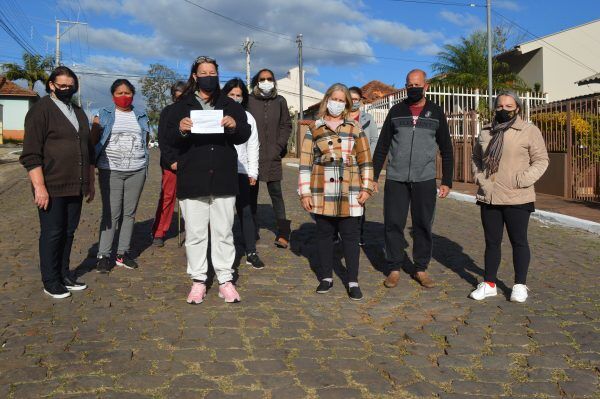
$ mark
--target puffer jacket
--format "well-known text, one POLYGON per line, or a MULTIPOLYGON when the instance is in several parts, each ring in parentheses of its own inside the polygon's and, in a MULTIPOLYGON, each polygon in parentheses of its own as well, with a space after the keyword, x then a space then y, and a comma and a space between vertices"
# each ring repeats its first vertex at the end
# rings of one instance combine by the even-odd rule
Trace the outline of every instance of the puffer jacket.
POLYGON ((486 126, 481 132, 474 146, 472 160, 472 166, 475 180, 479 187, 476 197, 478 201, 495 205, 516 205, 534 202, 536 198, 534 184, 545 172, 549 163, 549 159, 544 140, 540 131, 536 126, 518 118, 504 134, 503 149, 497 173, 488 175, 488 166, 484 160, 484 155, 492 137, 490 131, 491 126, 486 126))

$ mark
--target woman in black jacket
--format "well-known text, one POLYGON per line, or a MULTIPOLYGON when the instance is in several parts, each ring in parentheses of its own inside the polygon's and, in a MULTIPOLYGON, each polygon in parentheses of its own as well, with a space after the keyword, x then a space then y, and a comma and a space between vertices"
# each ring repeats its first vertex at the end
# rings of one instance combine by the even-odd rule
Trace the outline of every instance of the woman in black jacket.
POLYGON ((244 109, 220 90, 217 63, 213 58, 202 56, 196 59, 192 66, 188 82, 178 102, 174 104, 169 112, 167 128, 170 142, 179 149, 177 164, 177 195, 186 224, 186 241, 187 270, 193 280, 192 288, 186 301, 191 304, 197 304, 202 302, 206 292, 208 238, 210 229, 212 262, 219 285, 219 296, 227 302, 240 302, 240 297, 233 283, 233 265, 235 258, 235 250, 232 229, 234 219, 235 201, 238 192, 237 155, 234 145, 246 142, 251 132, 244 109), (223 110, 221 124, 224 128, 224 133, 191 133, 193 125, 190 112, 194 110, 223 110))
POLYGON ((25 133, 22 154, 19 160, 27 170, 32 184, 35 203, 38 209, 40 224, 39 250, 40 266, 45 293, 56 299, 70 297, 70 291, 86 289, 86 284, 76 281, 76 275, 69 270, 70 255, 75 231, 78 226, 81 213, 83 196, 88 196, 87 203, 94 199, 94 148, 90 138, 89 121, 82 109, 72 103, 72 97, 78 90, 78 78, 68 67, 59 66, 51 74, 46 83, 46 90, 49 95, 41 99, 30 109, 25 118, 25 133))

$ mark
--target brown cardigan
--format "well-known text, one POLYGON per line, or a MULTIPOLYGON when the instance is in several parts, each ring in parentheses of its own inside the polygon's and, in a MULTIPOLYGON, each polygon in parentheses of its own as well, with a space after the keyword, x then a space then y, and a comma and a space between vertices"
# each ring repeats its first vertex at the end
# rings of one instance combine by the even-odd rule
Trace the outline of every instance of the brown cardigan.
POLYGON ((77 132, 72 124, 48 95, 39 101, 30 109, 25 118, 25 131, 22 155, 20 157, 21 164, 29 171, 41 165, 44 177, 45 185, 50 197, 88 195, 90 163, 94 160, 94 147, 91 142, 88 118, 79 107, 73 105, 80 127, 77 132))

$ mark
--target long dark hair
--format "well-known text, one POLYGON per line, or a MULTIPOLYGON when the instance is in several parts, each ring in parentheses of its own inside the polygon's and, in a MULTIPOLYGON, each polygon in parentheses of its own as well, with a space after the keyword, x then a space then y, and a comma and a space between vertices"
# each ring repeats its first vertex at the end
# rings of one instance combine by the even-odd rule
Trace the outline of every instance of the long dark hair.
POLYGON ((135 95, 136 90, 132 83, 129 80, 121 78, 120 79, 116 79, 112 84, 110 88, 111 95, 112 94, 114 94, 117 88, 123 85, 127 86, 130 91, 131 91, 132 95, 135 95))
MULTIPOLYGON (((217 77, 219 69, 217 61, 209 57, 201 56, 196 58, 190 69, 190 74, 188 80, 182 93, 181 97, 187 96, 196 91, 196 80, 194 79, 194 75, 197 71, 200 64, 205 63, 209 63, 214 65, 217 71, 217 77)), ((221 93, 220 85, 209 96, 208 103, 214 106, 217 100, 221 93)))
POLYGON ((51 92, 49 85, 50 82, 55 83, 56 78, 59 76, 66 76, 71 77, 74 81, 74 89, 76 93, 79 88, 79 82, 77 77, 75 73, 69 68, 65 66, 57 66, 51 73, 45 84, 46 92, 49 93, 51 92))
POLYGON ((244 109, 246 109, 248 102, 249 94, 246 86, 244 82, 241 78, 233 78, 226 83, 222 89, 222 92, 227 95, 235 88, 240 88, 242 93, 242 102, 241 104, 244 109))
POLYGON ((251 81, 251 89, 253 89, 258 85, 259 81, 259 77, 262 72, 269 72, 273 78, 274 88, 275 90, 277 87, 277 83, 275 79, 275 75, 274 75, 273 71, 267 68, 262 68, 264 69, 259 70, 253 77, 251 81))
POLYGON ((182 81, 178 81, 172 85, 170 91, 171 96, 173 102, 176 102, 183 92, 185 90, 186 82, 182 81), (177 91, 181 92, 179 97, 176 97, 176 93, 177 91))

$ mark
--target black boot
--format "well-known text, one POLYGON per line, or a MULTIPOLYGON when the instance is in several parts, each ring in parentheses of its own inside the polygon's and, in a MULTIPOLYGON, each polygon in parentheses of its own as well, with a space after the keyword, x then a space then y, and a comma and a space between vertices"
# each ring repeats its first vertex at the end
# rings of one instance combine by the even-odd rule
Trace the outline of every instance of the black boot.
POLYGON ((289 245, 289 239, 291 232, 291 221, 284 219, 280 219, 277 221, 278 229, 278 233, 276 238, 275 245, 280 248, 287 248, 289 245))

